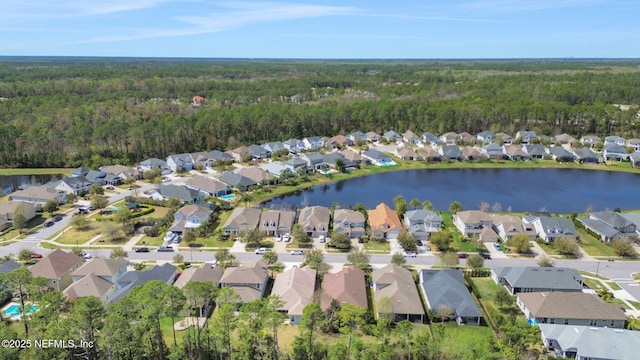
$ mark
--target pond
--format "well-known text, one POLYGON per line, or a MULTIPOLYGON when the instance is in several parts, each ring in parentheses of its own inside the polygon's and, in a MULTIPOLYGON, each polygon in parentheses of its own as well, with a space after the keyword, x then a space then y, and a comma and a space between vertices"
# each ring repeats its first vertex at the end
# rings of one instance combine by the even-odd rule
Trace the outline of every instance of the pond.
POLYGON ((47 175, 6 175, 0 176, 0 196, 32 185, 41 185, 54 180, 60 179, 65 176, 61 174, 49 174, 47 175))
POLYGON ((428 200, 439 210, 446 210, 453 201, 459 201, 465 210, 479 209, 481 202, 485 202, 502 211, 529 212, 544 210, 555 213, 583 212, 588 209, 594 211, 611 210, 617 207, 623 209, 640 209, 640 174, 573 169, 521 169, 498 168, 494 169, 427 169, 390 172, 350 179, 281 196, 268 201, 265 205, 285 203, 298 206, 309 205, 319 205, 330 206, 336 202, 345 205, 352 205, 359 202, 371 209, 381 202, 385 202, 393 208, 393 198, 403 194, 407 204, 415 197, 421 201, 428 200))

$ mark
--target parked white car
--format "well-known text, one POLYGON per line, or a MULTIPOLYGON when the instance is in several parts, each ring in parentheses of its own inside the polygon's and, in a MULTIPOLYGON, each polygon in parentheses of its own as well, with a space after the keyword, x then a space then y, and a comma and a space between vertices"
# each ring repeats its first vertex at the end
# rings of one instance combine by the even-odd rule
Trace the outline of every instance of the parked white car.
POLYGON ((304 255, 303 250, 299 249, 295 250, 293 250, 291 251, 291 255, 304 255))
POLYGON ((266 253, 270 251, 266 248, 262 247, 260 248, 259 248, 255 250, 255 254, 257 254, 261 255, 266 253))

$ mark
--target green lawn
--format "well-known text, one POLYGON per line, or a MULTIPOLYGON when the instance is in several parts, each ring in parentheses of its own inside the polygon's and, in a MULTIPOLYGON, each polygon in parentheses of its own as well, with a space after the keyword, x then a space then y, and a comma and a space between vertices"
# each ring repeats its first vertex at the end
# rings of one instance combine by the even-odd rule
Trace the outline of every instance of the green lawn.
POLYGON ((0 168, 0 176, 19 175, 42 175, 57 174, 70 175, 73 169, 65 168, 0 168))
MULTIPOLYGON (((491 344, 495 341, 495 336, 491 328, 487 326, 460 326, 454 322, 444 325, 445 331, 442 346, 442 352, 448 355, 448 358, 473 359, 490 358, 495 352, 491 344)), ((434 324, 433 327, 443 326, 434 324)))
POLYGON ((101 233, 102 229, 101 224, 97 222, 90 222, 88 230, 84 231, 79 230, 73 227, 70 228, 66 231, 59 237, 55 241, 61 244, 70 245, 83 244, 101 233))
POLYGON ((613 290, 622 290, 622 286, 621 288, 615 281, 607 281, 606 284, 613 290))
POLYGON ((390 250, 390 245, 387 241, 383 242, 371 241, 372 240, 365 242, 364 245, 365 250, 369 251, 382 252, 389 252, 390 250))
POLYGON ((585 277, 584 282, 590 289, 597 290, 603 287, 602 283, 598 280, 590 278, 586 278, 585 277))
POLYGON ((592 256, 616 256, 616 255, 613 249, 605 244, 601 241, 588 233, 584 229, 576 228, 579 237, 581 241, 581 246, 584 251, 588 254, 592 256))
POLYGON ((159 236, 155 237, 151 237, 146 235, 141 238, 136 245, 139 246, 159 246, 163 244, 163 237, 164 233, 159 236))

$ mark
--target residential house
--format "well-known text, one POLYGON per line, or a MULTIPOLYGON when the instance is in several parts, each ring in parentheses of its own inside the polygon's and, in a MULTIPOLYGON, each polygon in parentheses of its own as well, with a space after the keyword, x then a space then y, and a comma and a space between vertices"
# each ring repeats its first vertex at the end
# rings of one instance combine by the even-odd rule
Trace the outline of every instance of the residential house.
MULTIPOLYGON (((264 163, 257 165, 259 169, 270 174, 275 178, 279 179, 282 174, 290 171, 292 174, 293 172, 290 167, 283 162, 279 161, 272 161, 264 163)), ((272 180, 275 181, 276 179, 272 180)))
POLYGON ((225 235, 240 236, 244 232, 256 229, 260 220, 262 210, 255 208, 236 207, 223 226, 222 230, 225 235))
POLYGON ((402 229, 402 223, 396 212, 384 203, 379 203, 375 209, 369 210, 368 214, 372 235, 375 238, 395 239, 400 233, 402 229))
POLYGON ((216 164, 221 163, 229 162, 234 160, 233 156, 227 153, 218 150, 214 150, 210 152, 207 155, 209 159, 210 163, 209 167, 215 166, 216 164))
POLYGON ((191 204, 181 207, 174 215, 174 222, 170 230, 176 233, 183 233, 189 231, 193 231, 204 223, 209 221, 213 212, 211 209, 205 206, 191 204))
POLYGON ((582 292, 584 281, 582 277, 577 270, 573 269, 557 267, 495 267, 490 270, 492 278, 496 284, 504 285, 510 294, 538 292, 582 292))
POLYGON ((496 134, 496 138, 493 140, 499 140, 498 142, 503 145, 511 145, 515 140, 512 136, 503 132, 499 132, 497 133, 496 134))
POLYGON ((317 170, 321 170, 326 163, 324 162, 324 158, 322 154, 316 152, 312 152, 310 153, 305 153, 300 156, 300 159, 304 160, 306 162, 306 166, 310 169, 317 170))
POLYGON ((442 225, 442 218, 435 212, 428 210, 412 210, 405 212, 404 217, 405 225, 409 232, 419 240, 425 240, 429 239, 431 234, 440 230, 442 225))
POLYGON ((626 147, 628 147, 632 148, 634 152, 636 152, 640 151, 640 139, 634 138, 632 139, 628 139, 626 142, 626 147))
POLYGON ((395 165, 395 162, 388 156, 382 152, 375 149, 369 149, 361 154, 362 157, 368 159, 373 165, 380 166, 386 166, 395 165))
POLYGON ((227 287, 231 288, 239 295, 241 303, 248 303, 262 298, 266 289, 269 277, 267 262, 263 258, 253 262, 243 262, 239 267, 227 267, 224 272, 220 280, 221 287, 227 287))
POLYGON ((467 132, 463 132, 459 134, 458 135, 458 139, 460 144, 472 145, 475 144, 476 140, 476 138, 475 136, 470 134, 467 132))
POLYGON ((491 159, 502 159, 504 155, 504 151, 503 147, 495 143, 490 143, 481 147, 480 151, 486 154, 491 159))
POLYGON ((293 138, 283 142, 283 145, 290 153, 295 154, 299 153, 304 151, 305 147, 305 145, 303 141, 293 138))
POLYGON ((555 147, 550 147, 549 151, 551 155, 552 159, 556 160, 558 162, 573 162, 577 159, 575 155, 567 150, 561 146, 553 146, 555 147))
POLYGON ((366 163, 362 156, 358 153, 354 151, 349 149, 346 149, 339 152, 342 154, 346 160, 356 166, 366 163))
POLYGON ((417 144, 421 142, 420 139, 420 137, 418 136, 410 130, 406 130, 402 135, 402 140, 407 143, 416 145, 417 144))
POLYGON ((325 148, 330 149, 330 150, 344 147, 348 146, 353 145, 353 141, 343 135, 337 135, 328 139, 324 144, 325 148))
POLYGON ((176 172, 187 172, 192 170, 194 165, 193 161, 189 153, 184 153, 182 154, 169 155, 166 160, 167 161, 167 165, 171 171, 176 172))
POLYGON ((168 174, 171 171, 167 165, 166 161, 156 158, 149 158, 139 163, 138 168, 142 173, 149 171, 152 171, 157 169, 160 170, 161 174, 164 175, 168 174))
POLYGON ((615 238, 627 238, 636 234, 636 225, 619 213, 611 211, 604 211, 602 212, 594 212, 589 214, 589 218, 576 218, 583 226, 599 235, 602 241, 608 242, 615 238))
POLYGON ((178 199, 182 203, 193 203, 197 202, 200 197, 199 191, 188 188, 184 186, 170 185, 166 185, 160 184, 150 193, 150 197, 157 200, 168 200, 172 198, 178 199))
POLYGON ((285 166, 286 166, 294 173, 305 170, 306 169, 308 165, 307 161, 297 156, 292 156, 292 157, 284 162, 285 166))
POLYGON ((523 144, 527 144, 531 143, 534 139, 537 139, 537 134, 533 131, 518 131, 516 134, 516 140, 518 140, 523 144))
POLYGON ((603 156, 605 160, 626 161, 628 157, 628 154, 625 147, 614 143, 615 144, 608 144, 604 146, 603 156))
POLYGON ((593 135, 586 135, 582 137, 581 136, 580 142, 583 146, 591 148, 593 146, 601 141, 601 138, 597 136, 593 135))
POLYGON ((327 236, 329 230, 330 212, 329 208, 322 206, 308 206, 301 209, 298 221, 302 226, 308 236, 315 237, 322 235, 327 236))
POLYGON ((558 217, 541 216, 529 217, 526 216, 522 218, 524 222, 529 223, 534 226, 537 236, 542 239, 546 243, 551 243, 560 238, 564 238, 576 240, 577 236, 577 232, 571 219, 568 218, 558 217))
POLYGON ((115 293, 106 303, 114 303, 128 295, 133 288, 144 285, 151 281, 157 280, 165 283, 168 285, 172 285, 176 279, 177 275, 177 268, 168 262, 161 265, 157 265, 145 270, 141 270, 129 271, 126 273, 116 281, 117 289, 115 293))
POLYGON ((260 212, 259 225, 258 229, 268 236, 283 235, 287 233, 291 233, 295 218, 295 211, 283 210, 269 210, 260 212))
POLYGON ((494 229, 497 230, 498 235, 505 241, 509 241, 513 236, 520 235, 526 235, 531 241, 535 240, 536 235, 536 231, 532 224, 526 223, 514 216, 494 216, 493 221, 494 229))
POLYGON ((320 302, 321 307, 324 311, 329 308, 332 301, 336 301, 343 305, 348 303, 364 309, 368 309, 367 291, 367 286, 364 271, 354 266, 344 267, 338 273, 328 273, 323 276, 322 287, 320 302))
POLYGON ((411 272, 405 268, 389 264, 372 272, 372 283, 374 299, 376 306, 376 316, 391 315, 394 321, 408 320, 412 322, 423 322, 425 313, 420 296, 418 292, 411 272))
POLYGON ((181 289, 182 289, 190 282, 210 282, 216 288, 218 288, 224 269, 219 266, 215 266, 209 263, 205 263, 200 266, 192 266, 182 271, 182 274, 178 278, 173 285, 181 289))
POLYGON ((513 161, 520 160, 530 160, 531 157, 525 152, 523 151, 521 146, 517 145, 503 145, 503 151, 505 155, 505 157, 513 161))
POLYGON ((389 130, 391 131, 388 131, 383 134, 383 138, 387 140, 389 142, 397 142, 402 141, 403 137, 394 131, 393 130, 389 130))
POLYGON ((365 134, 367 141, 374 143, 379 143, 381 138, 382 138, 380 135, 375 132, 371 131, 370 131, 365 134))
POLYGON ((634 152, 629 155, 629 160, 630 162, 633 167, 637 167, 640 162, 640 152, 636 151, 637 152, 634 152))
MULTIPOLYGON (((356 131, 347 135, 347 139, 351 140, 352 144, 356 144, 360 142, 363 143, 367 141, 368 139, 367 134, 364 133, 360 131, 356 131)), ((376 138, 377 135, 377 139, 373 139, 370 141, 376 142, 379 140, 380 136, 374 133, 372 135, 373 138, 376 138)))
POLYGON ((442 157, 440 153, 432 148, 433 147, 426 146, 425 147, 419 148, 418 151, 418 156, 423 159, 427 161, 432 162, 441 161, 442 157))
POLYGON ((283 303, 277 310, 287 315, 291 325, 299 325, 305 307, 312 302, 315 289, 316 277, 316 270, 308 267, 301 268, 297 267, 293 267, 281 273, 276 278, 271 293, 272 295, 279 296, 283 303))
POLYGON ((315 136, 311 136, 313 137, 305 137, 302 141, 304 145, 304 149, 313 151, 317 151, 318 150, 324 146, 324 142, 321 137, 315 136))
POLYGON ((51 200, 55 201, 59 204, 64 204, 66 201, 66 192, 42 186, 30 186, 22 190, 15 191, 9 195, 9 200, 31 203, 35 206, 37 210, 48 201, 51 200))
POLYGON ((619 136, 606 136, 604 140, 604 145, 611 145, 615 144, 616 145, 622 146, 624 147, 626 143, 626 140, 623 138, 619 136))
POLYGON ((527 144, 522 147, 522 149, 525 153, 529 155, 530 158, 541 159, 543 159, 549 157, 549 155, 546 150, 544 146, 541 144, 527 144))
POLYGON ((208 153, 206 152, 195 152, 189 154, 190 157, 194 168, 206 169, 212 165, 213 165, 209 158, 208 153))
POLYGON ((185 182, 185 187, 198 191, 200 194, 198 201, 202 201, 206 197, 218 197, 226 195, 230 193, 230 189, 229 185, 215 179, 210 178, 199 175, 194 175, 185 182))
POLYGON ((279 141, 275 142, 269 142, 261 145, 268 152, 272 154, 282 152, 287 150, 282 142, 279 141))
POLYGON ((231 187, 236 189, 242 192, 247 191, 249 187, 254 186, 258 184, 255 180, 232 171, 226 171, 220 176, 219 180, 224 183, 231 187))
POLYGON ((252 180, 258 184, 273 184, 277 179, 273 175, 268 172, 257 167, 251 166, 246 167, 242 167, 236 170, 236 173, 252 180))
POLYGON ((593 359, 604 360, 635 360, 640 346, 640 331, 628 330, 600 327, 563 325, 553 324, 539 324, 543 346, 553 353, 556 358, 570 358, 578 360, 589 360, 593 359))
POLYGON ((271 152, 262 146, 256 145, 257 144, 253 144, 248 147, 248 154, 251 155, 254 160, 259 160, 266 159, 271 157, 271 152))
POLYGON ((76 281, 63 290, 63 295, 67 297, 71 301, 77 300, 78 298, 90 296, 98 298, 104 306, 108 303, 111 297, 113 297, 117 290, 117 284, 106 280, 93 273, 89 273, 76 281))
POLYGON ((323 161, 330 169, 334 169, 338 170, 338 161, 341 161, 346 171, 347 170, 351 170, 356 168, 357 166, 355 163, 345 158, 344 155, 339 152, 333 152, 328 154, 323 154, 323 161))
POLYGON ((56 249, 42 258, 42 259, 32 266, 29 269, 34 277, 42 277, 47 280, 46 285, 51 288, 57 291, 62 291, 73 282, 73 278, 71 274, 83 264, 83 260, 72 252, 66 252, 59 249, 56 249))
POLYGON ((496 136, 493 132, 489 131, 485 131, 478 133, 476 136, 477 141, 481 141, 483 145, 492 144, 496 136))
POLYGON ((440 138, 443 144, 448 145, 453 145, 457 143, 458 139, 458 134, 454 132, 448 132, 441 135, 440 138))
POLYGON ((26 221, 33 219, 36 215, 36 210, 34 204, 32 203, 16 201, 0 201, 0 232, 7 228, 13 226, 13 221, 17 213, 22 215, 26 221))
POLYGON ((93 183, 88 180, 83 176, 77 177, 68 177, 58 180, 54 180, 42 186, 46 187, 51 188, 56 190, 63 191, 67 194, 73 194, 77 196, 82 196, 88 193, 93 183))
POLYGON ((463 236, 468 237, 478 237, 485 227, 492 228, 493 226, 493 219, 490 215, 483 211, 475 210, 469 210, 467 211, 461 211, 453 214, 452 218, 454 224, 463 236))
POLYGON ((127 267, 129 263, 125 258, 120 257, 115 259, 105 258, 95 258, 88 261, 81 265, 81 266, 71 273, 74 282, 76 282, 88 275, 93 274, 110 283, 116 283, 127 271, 127 267))
POLYGON ((419 160, 420 158, 416 153, 416 152, 413 148, 409 147, 403 147, 405 146, 401 147, 397 147, 396 153, 399 158, 403 160, 419 160))
POLYGON ((143 178, 143 173, 138 168, 134 168, 121 165, 111 165, 109 166, 104 166, 100 168, 100 172, 101 171, 108 174, 114 175, 119 178, 123 181, 132 180, 132 181, 139 180, 143 178))
POLYGON ((421 135, 421 139, 424 144, 434 145, 438 145, 442 144, 442 140, 438 137, 432 133, 426 132, 421 135))
POLYGON ((232 157, 235 162, 243 162, 248 158, 251 156, 249 147, 245 146, 243 146, 230 150, 226 152, 232 157))
POLYGON ((443 159, 451 161, 460 161, 464 158, 463 157, 462 153, 458 145, 443 145, 442 147, 441 145, 439 152, 443 159))
POLYGON ((479 160, 485 160, 489 158, 490 157, 486 154, 482 152, 475 147, 471 146, 465 146, 465 147, 461 149, 461 154, 462 152, 463 159, 470 161, 479 160))
POLYGON ((599 155, 594 152, 589 148, 585 147, 577 149, 575 149, 573 153, 576 157, 577 161, 580 163, 597 163, 601 162, 601 159, 599 155))
POLYGON ((555 136, 556 141, 560 143, 561 144, 571 145, 575 143, 577 140, 573 137, 565 133, 555 136))
POLYGON ((454 269, 446 269, 444 270, 424 270, 420 271, 419 276, 420 288, 425 298, 428 309, 434 313, 438 313, 447 308, 451 311, 450 316, 455 319, 458 324, 463 325, 479 325, 482 315, 465 284, 462 271, 454 269))
POLYGON ((333 216, 333 230, 339 233, 346 233, 351 238, 358 238, 364 236, 366 221, 365 216, 361 212, 348 209, 335 209, 333 216))
POLYGON ((7 274, 18 268, 22 266, 21 264, 12 259, 8 259, 0 264, 0 274, 7 274))
POLYGON ((533 292, 529 293, 518 293, 516 303, 529 322, 533 324, 555 324, 591 326, 623 329, 626 322, 626 316, 619 304, 611 303, 606 303, 596 295, 582 292, 533 292))

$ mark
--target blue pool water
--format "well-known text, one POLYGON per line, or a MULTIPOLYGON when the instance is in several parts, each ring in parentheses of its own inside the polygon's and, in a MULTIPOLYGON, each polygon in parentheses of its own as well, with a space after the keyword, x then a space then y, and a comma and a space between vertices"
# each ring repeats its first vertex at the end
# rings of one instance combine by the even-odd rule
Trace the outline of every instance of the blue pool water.
POLYGON ((234 199, 235 198, 235 194, 227 194, 229 195, 225 195, 220 197, 219 198, 226 201, 230 201, 234 199))
MULTIPOLYGON (((20 305, 16 304, 12 304, 4 311, 4 315, 8 317, 16 317, 21 315, 20 310, 20 305)), ((34 304, 27 308, 27 313, 31 314, 37 310, 37 305, 34 304)))

